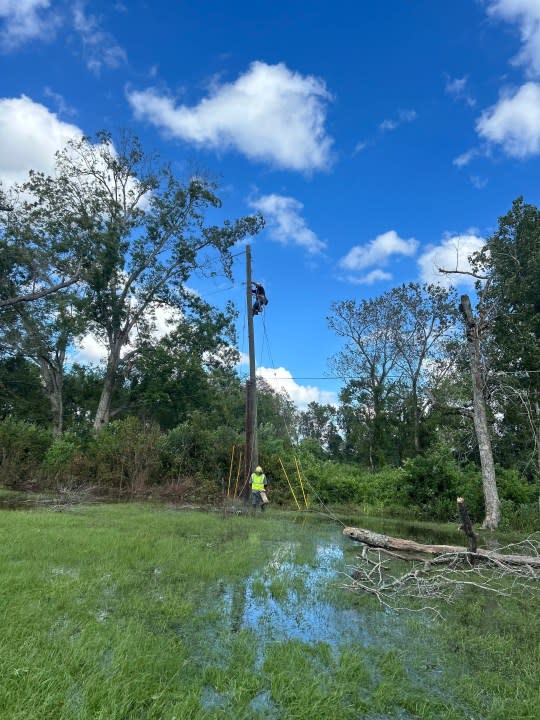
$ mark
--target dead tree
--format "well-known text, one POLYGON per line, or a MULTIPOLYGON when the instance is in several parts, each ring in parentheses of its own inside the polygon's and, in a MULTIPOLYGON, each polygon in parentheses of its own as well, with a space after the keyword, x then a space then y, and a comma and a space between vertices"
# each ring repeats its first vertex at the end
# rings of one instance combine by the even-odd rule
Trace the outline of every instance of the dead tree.
POLYGON ((490 283, 490 279, 472 272, 439 268, 440 273, 449 274, 469 275, 479 282, 485 280, 485 284, 479 294, 478 316, 474 317, 469 296, 465 294, 461 296, 459 308, 464 320, 473 392, 473 422, 479 450, 485 507, 484 529, 496 529, 500 521, 500 502, 497 489, 495 468, 488 422, 487 405, 484 390, 484 376, 482 363, 481 342, 482 335, 489 326, 489 318, 487 317, 483 300, 490 283))
MULTIPOLYGON (((385 535, 361 528, 347 527, 342 531, 344 535, 363 544, 362 552, 357 564, 349 575, 348 590, 373 595, 384 605, 396 609, 401 607, 405 598, 451 602, 468 586, 502 595, 511 595, 516 592, 539 593, 540 586, 540 532, 521 542, 500 548, 497 552, 477 547, 477 539, 467 514, 463 498, 457 498, 463 530, 468 536, 470 543, 469 548, 460 546, 426 544, 385 535)), ((440 613, 436 607, 428 606, 434 613, 440 613)))
POLYGON ((484 392, 484 381, 482 368, 481 341, 482 333, 486 326, 486 321, 481 312, 476 318, 473 313, 468 295, 462 295, 459 308, 463 316, 465 324, 473 391, 473 421, 479 449, 485 505, 485 518, 483 524, 484 529, 497 529, 500 519, 500 502, 497 489, 494 461, 487 417, 486 402, 484 392))

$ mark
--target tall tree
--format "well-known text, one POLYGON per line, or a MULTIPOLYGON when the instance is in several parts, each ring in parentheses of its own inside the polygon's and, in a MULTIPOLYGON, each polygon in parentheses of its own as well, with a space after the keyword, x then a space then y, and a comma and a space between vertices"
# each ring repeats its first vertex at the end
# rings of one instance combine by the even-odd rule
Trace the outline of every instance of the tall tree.
POLYGON ((399 347, 396 343, 395 327, 399 317, 400 309, 387 294, 374 300, 363 300, 358 304, 352 300, 335 303, 331 307, 333 314, 327 318, 330 328, 346 340, 345 347, 330 361, 337 374, 349 379, 347 386, 350 397, 366 420, 369 464, 373 470, 377 464, 385 463, 384 446, 386 445, 385 438, 386 414, 400 378, 394 374, 399 373, 398 366, 399 347))
POLYGON ((420 423, 430 399, 424 391, 427 382, 431 393, 451 362, 448 350, 449 344, 453 339, 457 320, 456 296, 454 291, 435 285, 410 283, 389 291, 389 299, 401 310, 393 329, 395 333, 395 342, 399 351, 397 363, 403 374, 404 384, 408 391, 414 450, 417 454, 421 450, 420 435, 420 423))
POLYGON ((514 451, 510 462, 518 462, 522 468, 531 467, 535 468, 532 478, 540 479, 540 211, 535 206, 525 203, 520 196, 514 202, 509 212, 500 218, 497 231, 490 236, 481 252, 475 256, 476 267, 487 279, 483 293, 483 301, 492 318, 488 340, 485 348, 497 387, 496 398, 499 412, 505 416, 507 422, 499 423, 498 442, 502 436, 514 451), (516 457, 515 448, 522 446, 522 457, 516 457))
POLYGON ((114 389, 118 381, 120 365, 130 363, 137 352, 137 341, 148 337, 154 324, 156 308, 162 306, 181 308, 186 296, 186 283, 194 271, 215 270, 216 258, 225 273, 229 275, 231 267, 230 249, 235 243, 260 230, 263 218, 251 216, 217 225, 206 222, 209 211, 221 207, 214 184, 199 176, 181 184, 168 166, 153 169, 157 159, 145 154, 137 138, 125 133, 115 146, 111 134, 102 131, 93 142, 88 137, 72 141, 57 156, 55 177, 49 177, 36 173, 31 177, 34 202, 31 226, 43 226, 51 237, 67 226, 88 237, 91 260, 85 268, 83 292, 79 302, 80 310, 88 320, 88 327, 107 348, 107 359, 103 385, 94 421, 94 429, 100 430, 109 420, 114 389))

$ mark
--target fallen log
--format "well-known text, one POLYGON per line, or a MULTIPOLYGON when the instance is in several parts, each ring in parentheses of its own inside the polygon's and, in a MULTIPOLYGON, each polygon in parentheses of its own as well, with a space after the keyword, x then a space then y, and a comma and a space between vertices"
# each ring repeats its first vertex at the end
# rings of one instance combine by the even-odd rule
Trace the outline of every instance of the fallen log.
POLYGON ((415 541, 392 537, 365 529, 352 527, 345 527, 342 534, 369 547, 387 550, 394 550, 402 552, 421 553, 433 556, 449 555, 454 560, 456 555, 461 555, 476 559, 483 559, 496 564, 521 566, 533 569, 540 569, 540 556, 531 556, 499 553, 479 548, 474 553, 464 546, 428 544, 419 543, 415 541))

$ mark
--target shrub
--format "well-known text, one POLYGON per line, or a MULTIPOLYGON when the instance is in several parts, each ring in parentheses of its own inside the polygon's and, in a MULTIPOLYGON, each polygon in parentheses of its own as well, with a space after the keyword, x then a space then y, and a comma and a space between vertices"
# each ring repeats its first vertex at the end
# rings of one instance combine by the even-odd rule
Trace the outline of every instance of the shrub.
POLYGON ((99 484, 122 491, 139 492, 159 480, 161 473, 162 434, 156 425, 146 426, 136 418, 129 417, 125 419, 112 422, 105 426, 89 445, 88 452, 89 470, 99 484))
POLYGON ((42 478, 42 462, 47 451, 52 442, 52 433, 34 424, 7 418, 0 422, 0 482, 7 487, 14 488, 24 486, 40 485, 42 478))
POLYGON ((61 484, 71 486, 85 480, 79 476, 79 466, 83 457, 80 439, 74 433, 66 433, 62 436, 54 439, 53 443, 49 447, 46 452, 43 459, 43 465, 44 473, 47 479, 47 484, 53 484, 57 485, 61 484))
POLYGON ((538 486, 531 483, 519 473, 517 469, 511 469, 503 468, 498 466, 496 470, 497 485, 501 499, 508 500, 516 504, 529 504, 534 502, 538 495, 538 486))
POLYGON ((457 515, 456 499, 459 495, 465 498, 469 512, 474 521, 478 521, 483 511, 483 500, 481 474, 473 464, 461 469, 448 448, 443 446, 437 446, 424 453, 406 461, 403 468, 408 502, 421 510, 423 516, 440 520, 449 520, 457 515))

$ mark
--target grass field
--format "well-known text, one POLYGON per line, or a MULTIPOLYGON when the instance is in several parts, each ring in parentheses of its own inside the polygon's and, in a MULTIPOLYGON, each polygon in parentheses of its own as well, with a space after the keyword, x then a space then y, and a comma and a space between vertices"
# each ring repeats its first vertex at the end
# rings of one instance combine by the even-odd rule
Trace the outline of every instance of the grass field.
POLYGON ((158 720, 292 718, 316 720, 419 718, 474 720, 537 720, 540 704, 540 608, 530 597, 500 598, 470 591, 445 613, 445 623, 420 615, 388 612, 370 600, 341 589, 341 570, 354 561, 355 549, 341 535, 340 526, 318 519, 273 511, 253 517, 179 511, 156 504, 81 505, 62 513, 43 510, 0 512, 0 602, 2 629, 0 640, 0 719, 5 720, 118 720, 153 719, 158 720))

